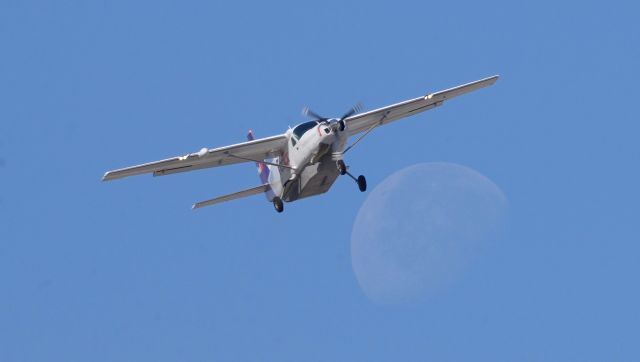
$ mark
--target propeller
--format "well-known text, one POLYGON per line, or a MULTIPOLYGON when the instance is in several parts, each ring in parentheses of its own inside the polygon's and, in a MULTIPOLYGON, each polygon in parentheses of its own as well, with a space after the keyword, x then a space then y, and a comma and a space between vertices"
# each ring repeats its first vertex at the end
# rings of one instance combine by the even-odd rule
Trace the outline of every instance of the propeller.
MULTIPOLYGON (((349 117, 359 112, 362 108, 362 104, 359 102, 352 107, 340 118, 336 122, 332 122, 332 124, 337 126, 340 131, 344 131, 346 124, 345 126, 344 120, 349 117)), ((308 106, 302 109, 302 114, 320 122, 329 120, 329 118, 320 115, 312 111, 308 106)))
POLYGON ((362 106, 361 102, 359 102, 355 105, 340 118, 339 121, 343 121, 347 118, 357 113, 362 109, 362 106))
POLYGON ((315 120, 327 120, 328 118, 321 116, 314 112, 308 107, 304 107, 302 111, 302 114, 309 117, 314 119, 315 120))

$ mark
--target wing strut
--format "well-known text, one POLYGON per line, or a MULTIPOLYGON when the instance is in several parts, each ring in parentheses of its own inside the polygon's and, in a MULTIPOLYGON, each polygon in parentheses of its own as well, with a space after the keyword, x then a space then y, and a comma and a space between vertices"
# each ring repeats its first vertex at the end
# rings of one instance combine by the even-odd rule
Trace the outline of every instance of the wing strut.
POLYGON ((379 126, 383 123, 385 118, 387 117, 390 112, 391 111, 386 111, 383 115, 379 121, 374 124, 369 128, 361 135, 360 135, 356 141, 345 149, 342 153, 343 155, 352 148, 366 136, 375 128, 379 126))

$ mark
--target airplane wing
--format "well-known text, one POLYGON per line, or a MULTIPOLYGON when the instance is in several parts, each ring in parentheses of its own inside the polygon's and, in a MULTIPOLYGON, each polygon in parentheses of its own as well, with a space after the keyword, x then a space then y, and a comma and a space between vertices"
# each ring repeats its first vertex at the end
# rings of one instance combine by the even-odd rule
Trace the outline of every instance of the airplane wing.
POLYGON ((287 139, 286 134, 259 139, 214 149, 208 149, 204 148, 197 152, 181 156, 144 164, 106 172, 103 177, 103 181, 107 181, 140 174, 151 173, 155 176, 160 176, 174 173, 183 172, 212 167, 216 167, 245 162, 252 162, 278 156, 285 150, 287 139))
POLYGON ((203 201, 196 203, 192 205, 192 209, 194 209, 216 204, 237 199, 254 195, 266 192, 270 189, 270 185, 268 183, 252 188, 234 193, 203 201))
POLYGON ((406 101, 367 112, 354 115, 344 120, 346 124, 349 136, 372 129, 373 127, 393 122, 399 119, 419 113, 441 105, 444 101, 469 92, 494 84, 500 76, 495 75, 490 77, 473 82, 406 101))

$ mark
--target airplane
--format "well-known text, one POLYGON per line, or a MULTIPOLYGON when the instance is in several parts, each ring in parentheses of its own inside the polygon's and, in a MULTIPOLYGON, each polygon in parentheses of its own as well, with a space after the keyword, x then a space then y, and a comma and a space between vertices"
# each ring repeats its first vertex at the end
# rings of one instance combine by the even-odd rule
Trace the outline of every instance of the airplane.
POLYGON ((346 175, 355 181, 361 193, 367 190, 366 178, 362 175, 356 177, 352 175, 344 161, 344 155, 376 128, 439 106, 450 99, 494 84, 500 76, 496 75, 486 78, 377 109, 360 113, 360 105, 356 105, 339 118, 329 118, 321 116, 307 108, 303 109, 303 114, 313 119, 288 129, 285 133, 265 138, 255 139, 252 130, 248 133, 246 142, 211 149, 203 147, 200 151, 180 156, 106 172, 101 180, 108 181, 131 176, 149 173, 159 176, 247 162, 256 162, 261 185, 255 187, 193 204, 193 209, 264 193, 279 214, 284 210, 284 202, 291 202, 308 197, 325 193, 329 190, 339 175, 346 175), (350 145, 346 145, 349 137, 359 135, 350 145))

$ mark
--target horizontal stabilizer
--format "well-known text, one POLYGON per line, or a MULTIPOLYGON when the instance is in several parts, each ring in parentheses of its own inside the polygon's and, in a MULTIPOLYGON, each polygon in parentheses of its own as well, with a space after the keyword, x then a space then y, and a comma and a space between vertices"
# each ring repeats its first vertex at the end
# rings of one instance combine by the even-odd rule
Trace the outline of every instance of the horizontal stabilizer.
POLYGON ((270 190, 270 186, 267 182, 265 184, 249 189, 230 194, 207 200, 196 203, 192 205, 192 209, 195 209, 228 201, 259 194, 270 190))

